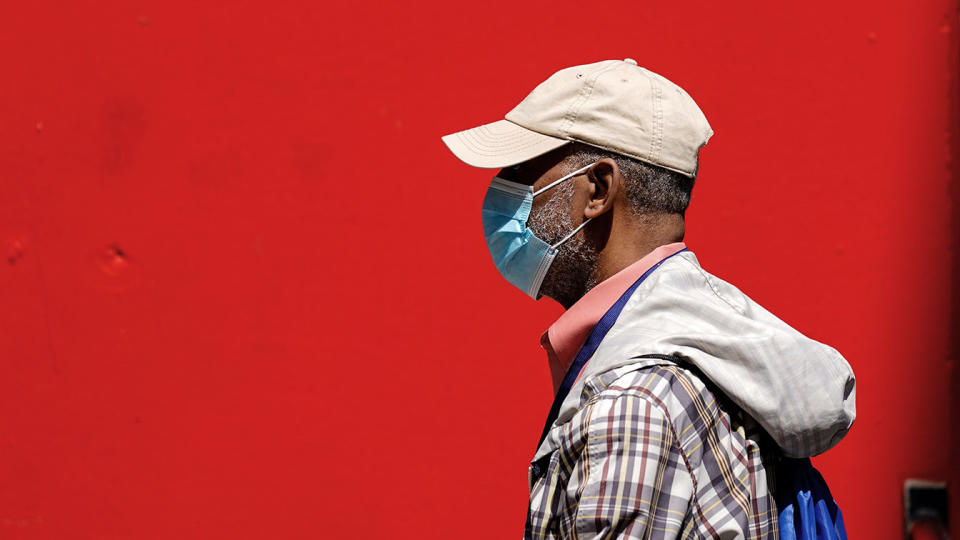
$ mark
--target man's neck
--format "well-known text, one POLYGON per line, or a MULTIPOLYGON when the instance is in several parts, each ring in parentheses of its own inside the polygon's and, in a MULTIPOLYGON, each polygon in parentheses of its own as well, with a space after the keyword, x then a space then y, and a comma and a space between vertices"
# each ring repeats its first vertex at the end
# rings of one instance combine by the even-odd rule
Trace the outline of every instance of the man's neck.
POLYGON ((662 214, 632 217, 628 223, 614 223, 606 237, 603 248, 598 250, 591 278, 585 283, 583 291, 552 291, 546 294, 568 309, 594 287, 642 258, 660 246, 684 240, 684 221, 682 216, 675 214, 662 214))
POLYGON ((594 274, 593 284, 598 284, 639 260, 659 246, 684 240, 684 220, 680 215, 674 214, 657 215, 655 220, 651 220, 642 226, 630 229, 638 233, 622 235, 611 234, 603 250, 598 253, 597 264, 594 274))

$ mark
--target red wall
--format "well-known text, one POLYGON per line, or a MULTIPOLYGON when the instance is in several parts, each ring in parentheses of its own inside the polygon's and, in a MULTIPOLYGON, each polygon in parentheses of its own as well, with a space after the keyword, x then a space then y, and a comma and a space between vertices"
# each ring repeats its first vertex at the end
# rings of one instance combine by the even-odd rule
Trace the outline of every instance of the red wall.
POLYGON ((542 80, 561 67, 627 56, 679 83, 695 97, 717 133, 704 150, 684 239, 705 268, 733 283, 798 329, 841 350, 858 376, 858 421, 837 449, 817 459, 846 515, 851 538, 894 539, 901 535, 901 484, 906 477, 944 479, 957 458, 949 443, 951 356, 951 274, 957 267, 956 183, 958 2, 813 1, 780 8, 777 2, 613 2, 598 6, 555 2, 405 3, 229 2, 10 2, 0 18, 0 379, 0 538, 501 538, 521 535, 526 499, 526 467, 552 396, 547 366, 536 339, 561 310, 547 299, 534 304, 499 278, 483 243, 478 209, 493 171, 467 168, 448 153, 439 136, 500 118, 542 80))

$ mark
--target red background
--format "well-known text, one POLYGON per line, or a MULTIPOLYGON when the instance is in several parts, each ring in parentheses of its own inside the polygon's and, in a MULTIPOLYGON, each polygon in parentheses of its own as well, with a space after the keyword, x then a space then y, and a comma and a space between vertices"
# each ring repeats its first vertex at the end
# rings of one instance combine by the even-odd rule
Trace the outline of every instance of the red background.
POLYGON ((499 119, 541 81, 561 67, 629 56, 681 85, 697 100, 717 133, 704 150, 684 238, 706 269, 731 282, 793 326, 843 352, 858 377, 858 420, 848 438, 817 461, 845 512, 850 538, 898 539, 902 527, 901 488, 905 478, 945 479, 956 468, 958 409, 950 401, 957 354, 957 214, 957 1, 815 1, 784 7, 775 2, 507 2, 404 4, 237 1, 223 2, 24 2, 7 5, 0 20, 0 359, 0 538, 514 538, 521 535, 526 501, 526 468, 552 396, 547 364, 536 338, 562 310, 548 299, 535 304, 503 282, 488 259, 478 211, 492 171, 468 168, 448 153, 439 136, 499 119))

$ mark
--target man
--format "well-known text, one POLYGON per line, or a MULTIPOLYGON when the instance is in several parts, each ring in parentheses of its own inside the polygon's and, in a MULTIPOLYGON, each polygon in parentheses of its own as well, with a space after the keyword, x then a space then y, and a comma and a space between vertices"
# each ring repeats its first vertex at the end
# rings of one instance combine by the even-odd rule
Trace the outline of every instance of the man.
MULTIPOLYGON (((773 469, 780 456, 803 457, 821 453, 836 444, 847 432, 855 417, 854 375, 838 351, 802 335, 729 284, 705 271, 684 243, 684 215, 697 172, 699 150, 714 133, 696 103, 683 89, 628 58, 566 68, 549 77, 500 121, 442 137, 452 153, 471 166, 501 169, 490 184, 482 209, 484 232, 495 265, 507 280, 532 298, 552 297, 567 310, 542 336, 557 394, 529 470, 530 500, 525 538, 777 538, 778 530, 773 469)), ((762 251, 750 253, 762 265, 762 251)))

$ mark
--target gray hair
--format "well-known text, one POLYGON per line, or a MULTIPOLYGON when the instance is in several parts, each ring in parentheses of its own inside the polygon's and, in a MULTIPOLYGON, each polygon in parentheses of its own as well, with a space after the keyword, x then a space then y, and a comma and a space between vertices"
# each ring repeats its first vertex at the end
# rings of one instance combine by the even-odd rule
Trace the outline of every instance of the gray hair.
POLYGON ((616 162, 625 181, 626 195, 631 204, 636 215, 657 214, 679 214, 683 217, 690 200, 695 179, 670 170, 609 151, 583 144, 579 144, 564 160, 568 164, 570 172, 605 158, 611 158, 616 162))

